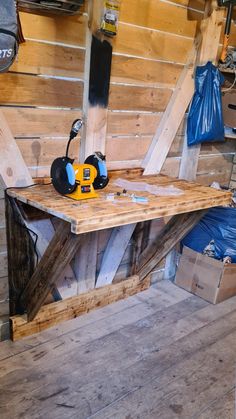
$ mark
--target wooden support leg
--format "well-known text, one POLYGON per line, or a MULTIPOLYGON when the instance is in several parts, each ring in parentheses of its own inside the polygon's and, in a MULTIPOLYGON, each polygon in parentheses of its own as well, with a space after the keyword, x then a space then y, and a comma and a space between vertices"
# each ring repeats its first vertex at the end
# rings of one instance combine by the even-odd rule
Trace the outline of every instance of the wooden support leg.
POLYGON ((27 311, 29 322, 33 319, 38 312, 48 293, 50 291, 54 288, 59 275, 62 273, 77 251, 81 243, 83 235, 76 235, 70 232, 70 224, 62 222, 57 230, 47 249, 22 294, 21 298, 21 302, 27 311))
POLYGON ((74 271, 76 276, 78 287, 78 294, 83 293, 95 288, 96 272, 97 259, 98 243, 98 231, 94 232, 88 233, 84 235, 83 242, 79 250, 76 254, 74 260, 74 271))
POLYGON ((134 224, 128 224, 128 225, 117 227, 113 229, 106 248, 103 258, 99 274, 97 279, 96 288, 106 285, 111 284, 124 255, 125 251, 127 247, 136 225, 134 224))
POLYGON ((8 269, 9 291, 10 311, 10 315, 19 314, 23 312, 22 306, 19 301, 19 297, 22 291, 25 287, 29 279, 33 275, 35 261, 34 260, 34 247, 32 239, 27 231, 24 227, 20 212, 14 199, 7 197, 6 200, 6 221, 7 231, 8 253, 8 269))
POLYGON ((149 255, 146 254, 142 259, 142 265, 137 273, 139 275, 140 279, 144 279, 172 249, 176 245, 194 226, 202 217, 205 214, 206 210, 202 210, 200 211, 196 211, 191 213, 187 213, 174 216, 166 225, 163 229, 160 234, 157 238, 157 242, 153 244, 153 248, 154 252, 149 251, 149 255))

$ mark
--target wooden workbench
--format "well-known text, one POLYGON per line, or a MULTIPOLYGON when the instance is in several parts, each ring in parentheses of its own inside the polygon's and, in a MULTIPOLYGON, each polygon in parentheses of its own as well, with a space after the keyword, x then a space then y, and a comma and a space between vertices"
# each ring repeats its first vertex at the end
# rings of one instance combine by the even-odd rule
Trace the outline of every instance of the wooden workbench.
POLYGON ((226 191, 220 191, 191 182, 171 178, 161 175, 155 176, 138 176, 126 179, 164 187, 172 185, 181 190, 182 194, 174 196, 158 196, 144 192, 135 193, 146 197, 149 202, 139 203, 134 203, 129 196, 115 197, 115 201, 106 200, 107 194, 121 192, 121 188, 114 185, 115 178, 110 183, 106 189, 98 192, 99 198, 75 201, 59 195, 54 189, 52 185, 37 185, 30 188, 20 189, 11 189, 7 191, 6 210, 8 237, 10 304, 13 339, 27 334, 40 330, 65 319, 74 317, 96 306, 100 306, 135 293, 149 286, 149 274, 166 255, 187 233, 199 220, 207 208, 228 204, 231 199, 231 194, 226 191), (89 293, 77 296, 42 307, 47 295, 55 286, 58 276, 70 262, 81 245, 85 233, 156 219, 165 216, 173 216, 157 238, 155 244, 151 250, 141 258, 142 262, 135 276, 119 284, 111 285, 93 290, 89 293), (19 203, 24 203, 31 208, 38 209, 42 213, 57 217, 62 220, 44 255, 35 269, 32 242, 25 229, 20 226, 24 221, 19 203), (23 251, 27 255, 22 266, 22 255, 23 251), (92 307, 87 307, 88 297, 92 307), (20 240, 16 240, 16 235, 20 236, 20 240), (27 317, 21 314, 26 311, 27 317))

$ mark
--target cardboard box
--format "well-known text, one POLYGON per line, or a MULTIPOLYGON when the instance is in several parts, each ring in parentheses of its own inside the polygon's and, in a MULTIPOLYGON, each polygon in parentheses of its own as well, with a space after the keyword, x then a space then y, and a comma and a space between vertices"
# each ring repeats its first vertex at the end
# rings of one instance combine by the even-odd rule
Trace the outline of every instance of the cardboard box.
POLYGON ((192 250, 184 246, 177 272, 175 282, 177 285, 194 294, 214 304, 221 302, 232 296, 236 295, 236 264, 224 264, 220 261, 203 255, 192 250))

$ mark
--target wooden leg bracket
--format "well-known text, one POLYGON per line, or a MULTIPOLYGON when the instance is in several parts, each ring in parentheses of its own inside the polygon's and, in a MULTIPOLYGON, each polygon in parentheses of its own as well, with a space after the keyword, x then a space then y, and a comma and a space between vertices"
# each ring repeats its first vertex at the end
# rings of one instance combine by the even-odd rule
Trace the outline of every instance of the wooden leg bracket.
POLYGON ((153 245, 151 250, 150 248, 147 255, 144 251, 141 257, 142 263, 137 273, 141 280, 148 276, 151 272, 172 249, 198 222, 206 212, 206 210, 201 210, 193 212, 177 215, 171 218, 171 219, 166 225, 158 236, 156 241, 153 245))
POLYGON ((28 282, 27 285, 22 294, 21 299, 22 306, 26 309, 29 321, 33 320, 43 303, 49 291, 50 291, 54 288, 59 275, 61 274, 73 257, 81 244, 83 235, 76 235, 71 232, 69 223, 61 223, 44 254, 31 278, 28 282))

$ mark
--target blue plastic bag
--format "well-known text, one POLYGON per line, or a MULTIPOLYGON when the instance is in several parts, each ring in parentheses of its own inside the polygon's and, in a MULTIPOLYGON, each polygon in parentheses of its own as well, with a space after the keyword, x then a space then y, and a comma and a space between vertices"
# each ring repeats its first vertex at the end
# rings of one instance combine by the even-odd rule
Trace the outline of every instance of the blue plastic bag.
POLYGON ((188 146, 204 142, 213 141, 224 141, 224 127, 221 96, 221 86, 224 82, 224 78, 218 69, 210 61, 205 65, 196 67, 195 84, 195 92, 191 103, 187 121, 187 140, 188 146))
POLYGON ((234 264, 236 261, 236 208, 224 207, 216 207, 210 209, 204 217, 200 221, 182 241, 182 244, 200 253, 202 253, 205 248, 210 242, 212 240, 214 240, 215 250, 215 257, 218 259, 222 259, 227 256, 231 257, 234 264))

